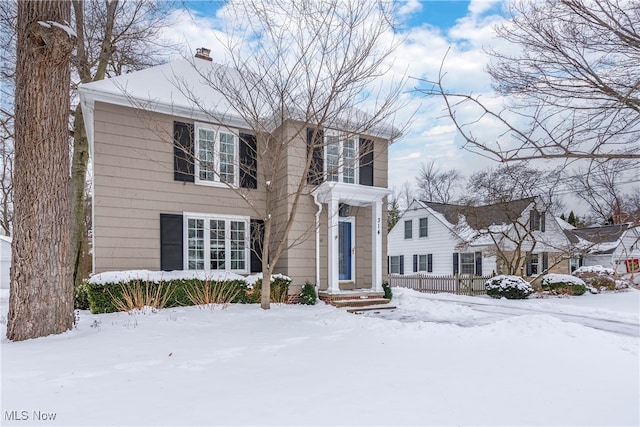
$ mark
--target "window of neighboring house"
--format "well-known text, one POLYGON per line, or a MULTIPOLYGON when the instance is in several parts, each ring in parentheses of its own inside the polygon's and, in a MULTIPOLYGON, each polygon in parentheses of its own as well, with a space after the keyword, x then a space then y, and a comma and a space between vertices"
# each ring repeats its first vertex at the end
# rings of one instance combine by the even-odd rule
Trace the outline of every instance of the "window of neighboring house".
POLYGON ((475 253, 460 253, 460 274, 475 274, 475 253))
POLYGON ((570 258, 570 273, 572 273, 581 266, 582 266, 582 258, 579 256, 575 256, 570 258))
POLYGON ((411 239, 412 237, 412 220, 405 220, 404 223, 404 238, 407 239, 411 239))
POLYGON ((249 246, 249 218, 241 217, 222 217, 207 215, 194 215, 186 215, 186 236, 187 242, 186 265, 189 270, 228 270, 240 272, 248 272, 249 246))
POLYGON ((424 217, 426 218, 420 218, 419 223, 419 237, 427 237, 428 235, 428 218, 424 217))
POLYGON ((536 275, 540 274, 539 255, 537 254, 531 254, 529 255, 528 266, 528 275, 536 275))
POLYGON ((533 208, 530 212, 530 231, 540 231, 545 232, 545 226, 546 216, 544 212, 540 212, 533 208))
POLYGON ((238 163, 239 143, 239 131, 217 126, 201 123, 195 123, 196 147, 195 151, 197 155, 195 166, 195 170, 196 182, 202 184, 225 184, 238 185, 239 179, 239 167, 238 163))
POLYGON ((356 175, 358 168, 358 145, 359 139, 355 136, 347 138, 335 131, 327 130, 324 135, 325 153, 325 168, 327 176, 327 181, 341 182, 346 183, 356 183, 357 179, 356 175))
POLYGON ((389 273, 392 274, 401 274, 401 265, 400 267, 401 261, 401 257, 399 256, 390 256, 389 259, 389 273))
POLYGON ((417 258, 418 264, 416 270, 420 272, 425 272, 429 273, 433 272, 433 257, 432 253, 427 255, 418 255, 418 260, 417 258))

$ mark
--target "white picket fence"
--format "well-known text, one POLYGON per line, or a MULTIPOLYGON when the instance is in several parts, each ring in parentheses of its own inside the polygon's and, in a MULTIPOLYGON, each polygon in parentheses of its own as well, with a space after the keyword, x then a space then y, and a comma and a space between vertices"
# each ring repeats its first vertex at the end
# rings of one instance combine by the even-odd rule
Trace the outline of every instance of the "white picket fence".
POLYGON ((411 275, 407 275, 389 274, 388 279, 390 287, 400 287, 412 289, 420 292, 431 293, 451 293, 459 295, 466 295, 473 296, 486 294, 485 283, 490 277, 467 275, 436 276, 419 274, 411 275))

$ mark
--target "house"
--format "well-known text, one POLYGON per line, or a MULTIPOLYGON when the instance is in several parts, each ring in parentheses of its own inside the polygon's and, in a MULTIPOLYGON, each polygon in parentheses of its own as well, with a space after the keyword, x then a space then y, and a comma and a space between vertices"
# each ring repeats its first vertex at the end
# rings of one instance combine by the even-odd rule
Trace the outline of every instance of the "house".
POLYGON ((567 273, 569 269, 570 245, 561 220, 546 214, 544 206, 536 197, 481 206, 456 205, 414 200, 388 235, 388 272, 392 274, 405 274, 450 275, 455 274, 490 275, 498 273, 536 276, 546 271, 567 273))
MULTIPOLYGON (((183 59, 105 80, 81 85, 79 91, 92 156, 93 208, 93 273, 140 269, 226 271, 247 275, 261 271, 261 234, 264 218, 254 206, 265 206, 269 181, 266 176, 267 165, 255 154, 265 152, 263 144, 251 127, 223 96, 203 80, 207 72, 224 72, 233 77, 233 72, 199 52, 194 60, 183 59), (189 95, 198 95, 198 107, 189 95)), ((385 275, 386 236, 387 154, 392 132, 383 127, 372 130, 370 134, 345 137, 344 129, 318 129, 295 117, 289 117, 272 130, 272 135, 293 135, 278 166, 278 187, 273 192, 285 202, 278 205, 273 223, 274 241, 286 239, 288 248, 276 264, 275 271, 292 277, 291 294, 295 294, 306 281, 317 284, 324 297, 337 299, 349 291, 361 291, 362 297, 379 296, 385 275), (294 208, 288 192, 302 181, 309 148, 319 137, 325 147, 313 149, 313 162, 291 231, 286 236, 281 233, 283 220, 294 208)))
POLYGON ((599 265, 614 269, 618 274, 635 273, 640 273, 639 263, 640 255, 640 226, 635 226, 630 223, 625 224, 575 228, 571 231, 581 243, 581 265, 590 266, 599 265))

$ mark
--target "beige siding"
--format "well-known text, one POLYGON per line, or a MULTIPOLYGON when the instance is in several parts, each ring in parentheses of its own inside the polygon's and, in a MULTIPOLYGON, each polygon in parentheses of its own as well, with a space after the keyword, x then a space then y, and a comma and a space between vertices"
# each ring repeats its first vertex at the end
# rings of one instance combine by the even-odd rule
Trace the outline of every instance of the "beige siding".
MULTIPOLYGON (((192 212, 207 214, 238 215, 263 218, 265 214, 265 181, 275 179, 266 175, 265 159, 258 159, 258 190, 241 190, 251 200, 251 204, 235 191, 228 188, 199 185, 173 181, 173 120, 190 121, 186 119, 151 113, 140 113, 133 109, 99 103, 95 104, 94 182, 94 200, 95 272, 128 269, 160 269, 160 214, 192 212)), ((292 292, 296 292, 306 281, 315 283, 315 215, 317 208, 310 193, 311 187, 307 186, 299 204, 295 220, 286 242, 288 248, 276 265, 275 271, 293 277, 292 292)), ((285 183, 277 189, 276 196, 281 200, 288 199, 274 213, 274 232, 277 244, 293 205, 292 196, 297 188, 306 161, 306 131, 288 122, 284 139, 300 131, 294 143, 289 146, 287 157, 277 169, 276 181, 285 183)), ((371 288, 371 207, 361 207, 354 210, 356 221, 356 287, 371 288)), ((374 161, 374 185, 387 188, 387 142, 376 138, 374 161)), ((327 254, 326 204, 321 215, 321 285, 326 288, 327 254)), ((383 275, 386 280, 386 205, 383 205, 383 275)))
MULTIPOLYGON (((187 121, 181 118, 175 118, 164 115, 147 113, 139 114, 134 109, 96 103, 95 107, 94 162, 94 202, 95 272, 125 269, 160 269, 160 241, 159 219, 161 213, 195 212, 199 213, 256 216, 251 207, 237 192, 228 188, 198 185, 173 180, 173 153, 172 136, 174 120, 187 121)), ((263 203, 263 193, 259 190, 243 190, 258 204, 263 203)))

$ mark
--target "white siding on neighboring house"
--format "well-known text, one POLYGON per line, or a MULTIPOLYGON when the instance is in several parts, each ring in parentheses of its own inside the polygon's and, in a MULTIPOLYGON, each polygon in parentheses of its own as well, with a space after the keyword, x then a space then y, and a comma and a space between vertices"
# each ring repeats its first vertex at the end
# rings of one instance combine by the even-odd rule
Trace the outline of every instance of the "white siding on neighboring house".
MULTIPOLYGON (((388 240, 388 256, 391 263, 393 257, 403 257, 404 264, 402 271, 405 275, 415 274, 414 269, 414 255, 421 256, 431 256, 431 271, 417 271, 422 274, 435 275, 453 275, 453 253, 466 252, 458 247, 462 241, 451 229, 442 216, 425 207, 418 201, 414 201, 404 213, 398 222, 389 233, 388 240), (427 236, 420 237, 420 219, 427 219, 427 236), (411 238, 405 238, 405 224, 411 220, 411 238)), ((495 257, 482 257, 482 274, 490 274, 495 268, 495 257)), ((417 258, 419 268, 421 259, 417 258)), ((469 249, 470 253, 478 250, 469 249)), ((397 258, 393 258, 393 262, 397 262, 397 258)))
POLYGON ((584 256, 584 265, 589 266, 601 265, 601 266, 614 269, 619 274, 626 274, 627 270, 625 262, 628 259, 640 259, 640 231, 638 226, 625 231, 616 244, 616 242, 610 243, 616 246, 612 253, 600 254, 589 254, 584 256))
POLYGON ((11 238, 6 236, 0 236, 0 288, 4 289, 8 289, 10 286, 10 275, 9 277, 11 262, 11 238))

